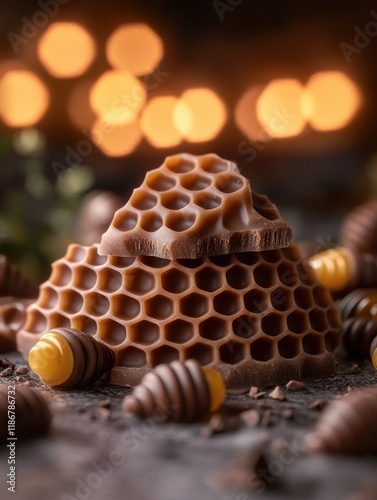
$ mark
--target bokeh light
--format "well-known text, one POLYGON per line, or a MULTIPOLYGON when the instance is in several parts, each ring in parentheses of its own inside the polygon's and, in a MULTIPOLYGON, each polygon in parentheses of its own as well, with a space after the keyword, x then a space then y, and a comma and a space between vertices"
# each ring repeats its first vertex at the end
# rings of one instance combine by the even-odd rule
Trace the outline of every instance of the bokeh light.
POLYGON ((158 65, 163 56, 163 44, 161 39, 147 24, 126 24, 118 27, 112 34, 107 41, 106 46, 106 53, 109 64, 116 69, 126 70, 138 76, 152 72, 154 68, 158 65))
POLYGON ((260 85, 255 85, 248 88, 240 98, 236 104, 234 112, 234 118, 237 125, 242 132, 248 137, 252 139, 257 139, 262 135, 266 133, 257 118, 256 113, 256 103, 264 87, 260 85))
POLYGON ((67 107, 68 116, 73 124, 79 129, 90 129, 96 118, 96 115, 90 105, 89 100, 90 90, 93 84, 93 81, 84 81, 77 84, 72 90, 68 98, 67 107))
POLYGON ((134 151, 138 145, 142 137, 139 124, 136 120, 125 124, 116 125, 107 123, 101 119, 97 119, 91 130, 91 136, 93 141, 100 150, 106 155, 110 157, 116 157, 128 155, 134 151))
POLYGON ((302 103, 303 111, 312 127, 317 130, 322 131, 336 130, 345 127, 353 118, 359 109, 361 102, 361 96, 359 91, 355 84, 343 73, 336 71, 328 71, 314 74, 309 80, 307 84, 302 103))
POLYGON ((206 88, 194 88, 186 91, 182 94, 174 109, 174 122, 177 128, 188 142, 203 142, 211 140, 215 138, 223 127, 225 123, 227 116, 225 105, 218 95, 210 89, 206 88))
POLYGON ((176 146, 182 141, 182 136, 174 124, 173 113, 178 100, 176 97, 170 96, 152 98, 144 110, 140 121, 141 129, 145 137, 152 146, 159 148, 164 148, 176 146))
POLYGON ((60 78, 68 78, 80 76, 85 72, 94 60, 96 53, 96 49, 94 41, 91 35, 80 25, 76 23, 66 22, 59 22, 50 25, 40 39, 38 45, 38 55, 41 62, 49 73, 55 77, 60 78))
POLYGON ((127 71, 113 70, 108 70, 99 77, 90 90, 90 104, 95 113, 108 123, 117 124, 125 124, 134 120, 138 113, 145 104, 146 98, 146 92, 145 88, 141 82, 127 71))
POLYGON ((7 72, 0 81, 0 115, 5 124, 11 127, 25 127, 35 125, 42 117, 46 111, 49 105, 49 94, 47 88, 37 75, 30 71, 24 70, 13 70, 7 72))
POLYGON ((286 138, 295 136, 301 133, 304 129, 306 125, 306 118, 303 113, 301 104, 304 92, 304 87, 298 80, 292 79, 281 79, 274 80, 267 85, 257 100, 256 107, 257 117, 267 133, 272 137, 279 138, 286 138))

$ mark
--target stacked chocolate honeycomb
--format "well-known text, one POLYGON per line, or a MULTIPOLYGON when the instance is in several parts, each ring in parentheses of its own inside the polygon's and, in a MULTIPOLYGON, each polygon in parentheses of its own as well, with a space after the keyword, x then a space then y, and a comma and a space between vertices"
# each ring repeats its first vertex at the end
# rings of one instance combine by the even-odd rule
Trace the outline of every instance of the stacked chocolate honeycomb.
POLYGON ((149 370, 157 365, 175 360, 197 359, 200 364, 216 368, 224 377, 228 391, 239 392, 247 390, 251 385, 264 386, 284 383, 293 378, 328 375, 334 371, 333 351, 339 342, 340 319, 337 310, 327 289, 318 283, 312 270, 302 262, 296 248, 289 244, 290 231, 282 220, 275 206, 265 197, 251 193, 248 181, 239 174, 236 166, 213 155, 201 156, 180 155, 166 159, 164 166, 149 173, 143 186, 134 192, 126 206, 118 211, 100 246, 71 245, 64 257, 53 264, 50 279, 41 286, 38 300, 29 307, 25 327, 18 335, 19 350, 25 355, 46 331, 59 327, 71 327, 90 334, 113 349, 116 355, 116 365, 111 372, 110 383, 135 386, 149 370), (218 177, 225 173, 232 188, 227 189, 223 180, 219 189, 218 177), (171 220, 180 221, 176 228, 178 237, 174 240, 171 220), (190 183, 184 181, 190 168, 190 183), (207 255, 216 248, 219 255, 207 255), (165 257, 169 253, 175 257, 171 261, 165 257), (189 219, 184 229, 185 213, 189 219), (204 255, 198 256, 198 248, 204 255))

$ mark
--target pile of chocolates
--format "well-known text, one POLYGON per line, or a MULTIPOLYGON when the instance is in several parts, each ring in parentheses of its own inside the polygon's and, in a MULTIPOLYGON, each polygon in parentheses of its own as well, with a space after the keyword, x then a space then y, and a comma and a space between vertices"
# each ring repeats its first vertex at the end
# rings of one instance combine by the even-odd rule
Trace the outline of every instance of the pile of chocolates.
POLYGON ((295 246, 290 244, 291 231, 281 218, 277 208, 267 198, 252 191, 248 180, 241 175, 236 165, 213 154, 198 156, 182 154, 167 158, 161 167, 149 172, 140 188, 135 190, 126 205, 117 211, 99 246, 71 245, 64 257, 53 264, 51 278, 41 286, 38 300, 29 307, 25 325, 18 335, 18 348, 26 356, 43 334, 57 328, 72 328, 89 335, 110 348, 115 354, 116 362, 110 373, 110 383, 134 386, 154 367, 174 361, 197 360, 200 365, 216 369, 224 379, 228 392, 245 392, 253 385, 261 387, 313 376, 326 376, 334 373, 334 350, 339 343, 340 321, 337 309, 327 288, 319 283, 313 271, 301 258, 295 246))

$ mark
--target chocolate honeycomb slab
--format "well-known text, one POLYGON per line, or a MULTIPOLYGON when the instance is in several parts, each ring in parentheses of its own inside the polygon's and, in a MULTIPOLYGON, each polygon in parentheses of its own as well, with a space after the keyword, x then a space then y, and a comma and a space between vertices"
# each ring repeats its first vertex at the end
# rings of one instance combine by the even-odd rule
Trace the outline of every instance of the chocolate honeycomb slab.
POLYGON ((57 327, 71 327, 90 334, 113 349, 116 355, 116 364, 111 373, 110 383, 135 386, 148 371, 157 365, 177 360, 197 359, 201 365, 213 367, 222 372, 229 392, 244 392, 254 385, 260 387, 285 383, 292 379, 300 379, 311 376, 327 376, 334 371, 333 351, 339 342, 340 324, 339 315, 328 290, 317 282, 312 270, 302 262, 295 247, 259 252, 245 252, 205 258, 169 260, 150 256, 128 257, 100 256, 96 246, 69 245, 66 256, 53 264, 50 278, 41 286, 38 300, 28 308, 26 325, 17 335, 18 348, 25 356, 44 332, 57 327))
POLYGON ((193 258, 247 251, 256 251, 287 247, 291 238, 291 230, 281 218, 276 206, 271 203, 267 197, 251 191, 249 181, 241 175, 236 165, 213 154, 198 156, 187 154, 179 154, 167 158, 162 166, 148 172, 142 185, 134 191, 126 205, 117 211, 109 228, 103 235, 98 252, 103 255, 128 256, 147 255, 170 259, 193 258))

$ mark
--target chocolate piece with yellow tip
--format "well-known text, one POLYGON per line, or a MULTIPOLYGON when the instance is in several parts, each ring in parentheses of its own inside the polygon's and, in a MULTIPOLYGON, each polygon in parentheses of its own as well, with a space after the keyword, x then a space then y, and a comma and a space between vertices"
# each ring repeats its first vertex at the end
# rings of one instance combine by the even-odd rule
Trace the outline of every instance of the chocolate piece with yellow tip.
POLYGON ((31 350, 28 359, 31 368, 46 385, 58 388, 65 388, 83 386, 93 383, 100 378, 115 365, 115 353, 104 344, 97 341, 90 335, 71 328, 57 328, 42 336, 31 350))
POLYGON ((361 318, 353 317, 344 322, 343 329, 343 344, 346 350, 353 356, 364 359, 369 357, 373 358, 374 348, 372 353, 372 345, 377 346, 376 342, 377 334, 377 321, 367 317, 359 317, 361 318))
POLYGON ((146 374, 139 385, 135 389, 133 393, 125 398, 122 406, 124 410, 135 414, 143 418, 152 417, 159 422, 169 421, 182 422, 200 421, 208 414, 217 410, 222 404, 225 394, 225 384, 220 374, 212 368, 201 367, 196 360, 191 359, 184 362, 175 361, 169 364, 161 364, 152 371, 146 374))

